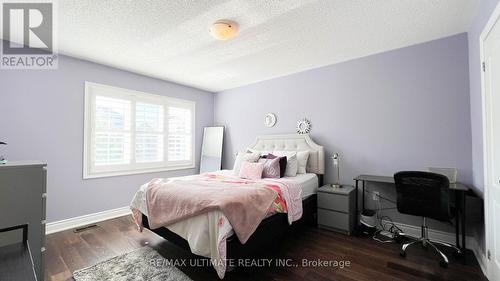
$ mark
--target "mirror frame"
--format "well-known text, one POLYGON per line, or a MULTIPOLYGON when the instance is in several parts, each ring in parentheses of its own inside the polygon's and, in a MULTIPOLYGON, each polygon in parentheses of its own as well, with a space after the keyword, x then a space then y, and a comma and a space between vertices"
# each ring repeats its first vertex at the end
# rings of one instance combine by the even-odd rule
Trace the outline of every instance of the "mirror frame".
POLYGON ((203 133, 201 147, 200 159, 199 172, 201 175, 202 171, 202 167, 203 169, 202 163, 204 152, 204 146, 206 129, 209 128, 222 128, 222 136, 221 149, 219 169, 220 171, 222 168, 222 161, 224 153, 223 150, 224 144, 225 126, 206 126, 205 128, 204 126, 203 133))

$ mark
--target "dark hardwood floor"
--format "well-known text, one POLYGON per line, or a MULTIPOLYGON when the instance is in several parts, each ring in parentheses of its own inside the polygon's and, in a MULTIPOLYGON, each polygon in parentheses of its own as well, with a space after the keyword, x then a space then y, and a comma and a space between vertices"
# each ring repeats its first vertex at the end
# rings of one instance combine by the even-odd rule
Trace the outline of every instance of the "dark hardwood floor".
MULTIPOLYGON (((305 257, 308 261, 323 260, 350 261, 350 266, 342 268, 336 267, 278 267, 274 266, 266 267, 238 268, 226 275, 225 280, 366 280, 370 281, 379 280, 451 280, 455 281, 466 280, 487 280, 482 273, 473 255, 468 252, 468 265, 463 265, 460 260, 456 260, 452 257, 448 269, 442 268, 438 265, 438 258, 433 251, 415 247, 409 249, 407 258, 399 257, 399 245, 390 243, 384 245, 369 238, 352 237, 314 228, 304 228, 295 231, 272 253, 275 258, 291 259, 300 265, 305 257)), ((99 223, 97 227, 76 233, 70 230, 53 234, 47 237, 46 269, 46 281, 72 280, 73 271, 130 251, 148 244, 157 250, 166 258, 178 258, 195 259, 197 258, 147 230, 140 234, 128 216, 99 223)), ((187 267, 178 267, 193 280, 219 280, 214 270, 210 267, 187 267)))

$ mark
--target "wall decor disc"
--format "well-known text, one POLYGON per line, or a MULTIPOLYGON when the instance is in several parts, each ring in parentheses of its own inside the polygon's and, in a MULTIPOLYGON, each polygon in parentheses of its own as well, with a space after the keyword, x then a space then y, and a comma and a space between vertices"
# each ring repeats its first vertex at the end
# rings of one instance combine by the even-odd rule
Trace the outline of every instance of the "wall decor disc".
POLYGON ((271 127, 275 126, 277 119, 275 114, 271 113, 267 113, 265 116, 264 123, 266 127, 271 127))
POLYGON ((305 118, 303 118, 297 122, 297 126, 296 127, 297 133, 302 134, 306 134, 310 132, 312 126, 310 121, 305 118))

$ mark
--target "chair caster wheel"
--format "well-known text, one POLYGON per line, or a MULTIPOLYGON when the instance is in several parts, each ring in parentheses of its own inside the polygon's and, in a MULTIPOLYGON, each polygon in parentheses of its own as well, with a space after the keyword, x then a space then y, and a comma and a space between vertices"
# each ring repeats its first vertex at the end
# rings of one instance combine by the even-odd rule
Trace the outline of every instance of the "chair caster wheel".
POLYGON ((462 258, 463 257, 463 253, 462 252, 454 251, 453 254, 454 257, 457 258, 462 258))
POLYGON ((406 257, 406 252, 402 250, 400 252, 400 256, 402 257, 406 257))
POLYGON ((443 260, 442 259, 439 263, 441 267, 446 268, 448 267, 448 262, 447 262, 443 260))

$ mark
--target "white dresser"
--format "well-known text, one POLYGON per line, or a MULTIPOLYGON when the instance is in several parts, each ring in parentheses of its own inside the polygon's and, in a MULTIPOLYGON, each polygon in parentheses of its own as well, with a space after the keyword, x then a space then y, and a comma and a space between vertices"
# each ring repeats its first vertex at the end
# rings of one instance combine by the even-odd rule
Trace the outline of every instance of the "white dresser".
MULTIPOLYGON (((0 215, 0 229, 19 225, 28 224, 28 242, 32 257, 37 280, 44 280, 44 265, 45 243, 46 217, 46 164, 40 162, 30 161, 24 162, 12 162, 0 165, 0 215)), ((19 233, 12 233, 12 234, 0 236, 0 246, 11 244, 16 242, 20 237, 19 233)))

